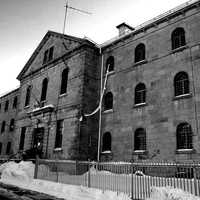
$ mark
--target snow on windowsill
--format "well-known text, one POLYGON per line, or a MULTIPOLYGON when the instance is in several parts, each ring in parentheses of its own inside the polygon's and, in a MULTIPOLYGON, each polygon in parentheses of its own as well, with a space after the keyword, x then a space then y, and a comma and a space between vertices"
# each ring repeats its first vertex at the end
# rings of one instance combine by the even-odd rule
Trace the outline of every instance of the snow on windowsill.
POLYGON ((111 151, 107 150, 108 151, 103 151, 102 154, 111 154, 111 151))
POLYGON ((177 149, 176 152, 177 153, 179 154, 184 153, 192 153, 196 150, 192 149, 177 149))
POLYGON ((111 109, 103 111, 103 113, 109 113, 113 112, 113 109, 111 109))
POLYGON ((144 103, 135 104, 134 107, 135 108, 145 106, 148 104, 146 102, 142 102, 144 103))
POLYGON ((54 108, 54 105, 52 104, 51 104, 41 107, 36 108, 31 111, 34 112, 45 109, 50 108, 54 108))
POLYGON ((54 148, 53 152, 54 151, 55 152, 59 152, 63 151, 62 148, 54 148))
POLYGON ((174 100, 176 100, 184 98, 188 98, 192 96, 192 94, 190 93, 185 94, 179 95, 174 97, 174 100))

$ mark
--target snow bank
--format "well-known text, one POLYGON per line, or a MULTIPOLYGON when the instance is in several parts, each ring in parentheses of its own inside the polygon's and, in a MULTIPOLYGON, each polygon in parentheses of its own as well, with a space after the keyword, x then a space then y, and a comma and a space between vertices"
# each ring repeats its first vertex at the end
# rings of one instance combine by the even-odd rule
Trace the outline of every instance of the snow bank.
POLYGON ((34 173, 34 164, 31 162, 27 162, 21 161, 20 163, 10 162, 3 164, 0 167, 1 178, 2 180, 11 181, 18 181, 29 182, 33 179, 34 173))
POLYGON ((150 198, 146 200, 200 200, 200 198, 188 193, 183 191, 184 190, 178 189, 177 189, 169 187, 153 187, 151 190, 150 198))

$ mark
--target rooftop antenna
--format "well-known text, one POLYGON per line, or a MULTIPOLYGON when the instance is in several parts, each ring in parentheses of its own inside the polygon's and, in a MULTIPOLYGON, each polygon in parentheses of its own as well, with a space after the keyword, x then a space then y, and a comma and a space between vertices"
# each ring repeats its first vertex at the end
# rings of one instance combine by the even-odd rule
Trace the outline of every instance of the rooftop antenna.
POLYGON ((93 13, 88 12, 84 10, 79 9, 74 7, 69 6, 69 2, 70 1, 66 0, 65 11, 64 23, 63 30, 63 34, 65 34, 65 28, 66 24, 67 14, 68 9, 71 9, 82 13, 91 15, 93 13))

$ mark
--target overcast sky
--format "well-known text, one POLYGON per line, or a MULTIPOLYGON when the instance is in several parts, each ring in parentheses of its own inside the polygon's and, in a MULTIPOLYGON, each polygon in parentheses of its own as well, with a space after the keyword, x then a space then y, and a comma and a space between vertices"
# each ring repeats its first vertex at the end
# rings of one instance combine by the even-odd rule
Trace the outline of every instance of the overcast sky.
MULTIPOLYGON (((63 26, 65 7, 64 9, 65 0, 0 0, 0 94, 16 88, 20 83, 15 79, 39 43, 48 30, 52 30, 58 32, 62 32, 63 26)), ((117 29, 114 27, 123 22, 126 22, 134 27, 187 1, 185 0, 69 0, 70 6, 92 12, 92 15, 81 14, 81 13, 69 10, 67 17, 66 32, 68 34, 80 37, 86 36, 98 43, 102 43, 111 38, 117 35, 117 29)))

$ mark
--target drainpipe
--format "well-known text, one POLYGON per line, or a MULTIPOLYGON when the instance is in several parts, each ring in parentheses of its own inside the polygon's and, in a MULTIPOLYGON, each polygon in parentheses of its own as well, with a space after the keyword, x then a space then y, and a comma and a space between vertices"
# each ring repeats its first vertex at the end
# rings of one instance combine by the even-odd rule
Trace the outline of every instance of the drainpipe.
MULTIPOLYGON (((101 143, 101 132, 102 116, 102 105, 100 101, 99 116, 99 122, 98 137, 98 150, 97 159, 98 163, 100 161, 100 157, 101 143)), ((100 46, 101 63, 101 76, 100 81, 101 79, 100 84, 100 97, 102 96, 103 84, 103 67, 104 55, 102 54, 102 50, 100 46)))

